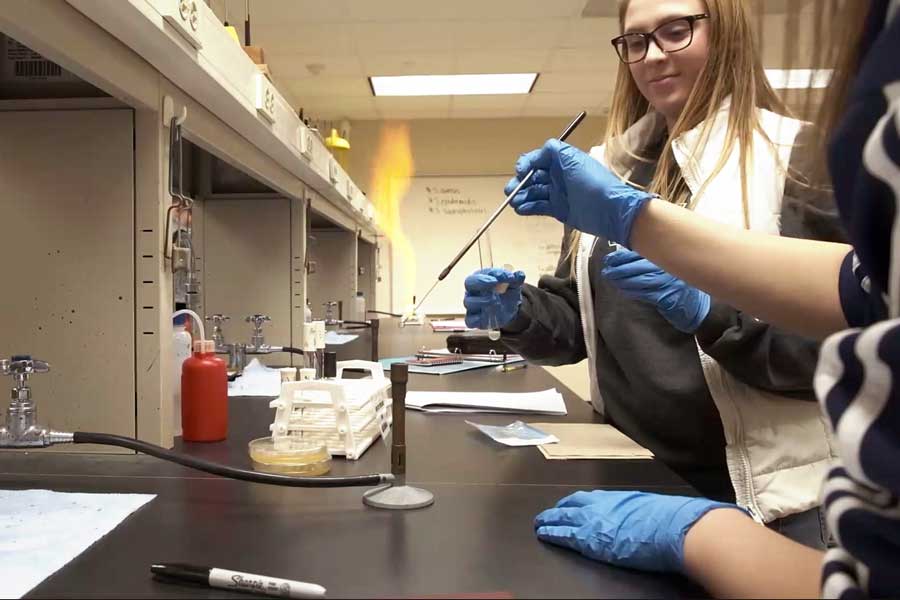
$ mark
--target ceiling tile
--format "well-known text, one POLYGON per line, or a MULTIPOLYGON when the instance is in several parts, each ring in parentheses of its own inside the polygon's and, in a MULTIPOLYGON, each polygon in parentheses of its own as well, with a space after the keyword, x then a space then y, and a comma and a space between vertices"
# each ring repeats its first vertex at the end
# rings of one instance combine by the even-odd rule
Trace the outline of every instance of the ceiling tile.
POLYGON ((400 119, 417 119, 428 118, 443 119, 449 117, 450 107, 450 98, 445 96, 435 97, 378 97, 374 98, 377 111, 381 118, 400 119))
POLYGON ((340 77, 320 76, 292 79, 278 77, 279 85, 286 87, 296 98, 301 99, 306 96, 328 96, 339 97, 354 96, 371 97, 371 90, 365 77, 340 77))
POLYGON ((543 72, 548 62, 550 52, 546 50, 505 50, 497 49, 489 52, 481 51, 464 51, 455 53, 453 71, 460 74, 473 73, 512 73, 543 72))
POLYGON ((450 119, 449 109, 439 110, 419 110, 396 108, 391 108, 387 109, 378 109, 378 118, 384 120, 408 120, 431 119, 450 119))
POLYGON ((325 96, 304 96, 302 104, 306 116, 310 118, 333 118, 334 113, 347 114, 355 113, 358 110, 364 111, 367 110, 375 111, 375 106, 374 97, 347 97, 325 96))
POLYGON ((450 118, 510 118, 519 115, 528 95, 522 95, 489 95, 467 96, 456 96, 451 98, 450 107, 450 118))
MULTIPOLYGON (((352 0, 251 0, 251 25, 299 25, 344 22, 351 11, 352 0)), ((246 0, 227 0, 228 16, 231 22, 241 30, 246 14, 246 0)), ((209 5, 220 18, 224 18, 225 1, 221 0, 212 0, 209 5)))
POLYGON ((614 19, 573 19, 568 22, 568 26, 558 44, 557 48, 589 48, 606 50, 610 45, 610 40, 619 34, 619 28, 618 21, 614 19))
POLYGON ((350 18, 359 21, 386 22, 417 21, 442 21, 477 18, 483 20, 506 21, 512 17, 519 18, 544 19, 551 17, 575 17, 580 15, 585 0, 456 0, 452 2, 433 0, 348 0, 350 18))
POLYGON ((617 71, 620 62, 611 44, 604 48, 558 48, 551 51, 545 71, 557 73, 578 72, 601 72, 614 77, 617 71))
POLYGON ((450 53, 418 53, 386 54, 361 54, 359 59, 363 65, 364 72, 367 76, 378 75, 411 75, 434 74, 445 74, 452 73, 453 57, 450 53))
POLYGON ((326 53, 330 56, 351 56, 356 54, 356 48, 355 41, 348 25, 291 25, 279 24, 255 28, 252 37, 253 44, 264 48, 266 54, 277 53, 322 55, 326 53))
POLYGON ((276 76, 283 79, 294 79, 323 76, 345 76, 364 77, 365 71, 356 56, 338 56, 277 53, 269 52, 266 57, 269 67, 276 76))
POLYGON ((347 26, 353 39, 356 48, 360 55, 379 53, 395 54, 399 53, 424 51, 433 53, 439 51, 445 51, 452 48, 450 29, 445 22, 426 22, 416 23, 409 23, 354 23, 347 26))
POLYGON ((376 107, 380 110, 396 109, 415 110, 448 110, 450 106, 450 96, 432 96, 430 97, 374 97, 376 107))
POLYGON ((614 89, 615 78, 598 72, 584 72, 582 73, 547 73, 540 76, 534 88, 534 93, 570 93, 593 92, 606 92, 614 89))
POLYGON ((515 20, 503 21, 502 26, 490 21, 473 21, 453 24, 453 37, 454 47, 458 50, 475 50, 494 51, 498 49, 547 50, 556 46, 559 38, 563 36, 570 20, 561 18, 549 18, 547 19, 515 20))

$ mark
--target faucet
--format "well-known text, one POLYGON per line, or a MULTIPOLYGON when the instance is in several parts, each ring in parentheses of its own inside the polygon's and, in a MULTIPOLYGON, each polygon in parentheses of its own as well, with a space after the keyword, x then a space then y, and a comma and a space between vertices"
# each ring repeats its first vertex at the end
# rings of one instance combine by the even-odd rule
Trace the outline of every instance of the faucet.
POLYGON ((334 314, 336 308, 340 313, 339 304, 337 301, 328 301, 323 303, 325 310, 325 316, 324 318, 326 326, 338 325, 341 323, 340 314, 339 314, 337 319, 334 314))
POLYGON ((206 317, 206 320, 213 323, 212 339, 215 344, 215 352, 223 354, 229 352, 225 339, 224 332, 221 324, 231 319, 227 316, 222 314, 214 314, 206 317))
POLYGON ((228 316, 221 314, 215 314, 206 316, 206 320, 212 322, 214 326, 212 336, 217 354, 228 354, 228 374, 242 374, 247 361, 247 355, 261 355, 282 352, 288 352, 302 355, 302 352, 292 347, 274 346, 266 343, 263 329, 264 323, 272 321, 269 316, 262 314, 254 314, 246 317, 245 322, 253 324, 253 331, 249 344, 237 343, 226 343, 225 335, 222 327, 223 323, 229 320, 228 316))
POLYGON ((228 356, 227 370, 229 374, 241 375, 246 364, 246 344, 238 343, 227 343, 222 324, 230 320, 229 316, 218 313, 206 316, 206 321, 213 323, 212 341, 214 342, 215 350, 215 354, 222 354, 228 356))
POLYGON ((253 332, 250 343, 246 348, 247 355, 260 354, 268 354, 282 351, 282 347, 276 346, 271 346, 266 343, 263 328, 264 323, 272 321, 269 316, 261 314, 256 314, 245 317, 245 322, 253 324, 253 332))
POLYGON ((6 417, 6 425, 0 429, 0 448, 34 448, 45 447, 56 444, 73 442, 73 434, 54 431, 37 423, 37 409, 32 397, 32 391, 28 384, 29 377, 38 373, 47 373, 51 366, 45 361, 33 360, 31 356, 21 355, 0 360, 0 374, 12 376, 15 380, 6 417))

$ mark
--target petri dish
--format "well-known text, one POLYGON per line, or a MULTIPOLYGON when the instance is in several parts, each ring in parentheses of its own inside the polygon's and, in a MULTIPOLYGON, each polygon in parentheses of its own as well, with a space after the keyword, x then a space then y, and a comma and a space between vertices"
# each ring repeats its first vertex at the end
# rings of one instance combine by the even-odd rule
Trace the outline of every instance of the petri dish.
POLYGON ((331 467, 331 456, 325 443, 319 440, 305 440, 301 439, 288 441, 285 448, 276 448, 273 440, 270 436, 252 440, 248 445, 249 454, 252 461, 254 470, 275 474, 309 476, 323 475, 329 472, 331 467))

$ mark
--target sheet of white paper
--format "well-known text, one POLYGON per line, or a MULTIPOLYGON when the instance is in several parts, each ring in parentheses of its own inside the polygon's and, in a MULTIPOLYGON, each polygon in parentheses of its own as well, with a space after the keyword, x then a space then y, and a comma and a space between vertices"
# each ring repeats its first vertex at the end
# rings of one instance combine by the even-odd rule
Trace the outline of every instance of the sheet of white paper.
POLYGON ((68 563, 117 526, 131 514, 156 496, 141 494, 108 494, 62 493, 45 490, 0 490, 0 598, 20 598, 34 587, 68 563))
POLYGON ((355 334, 345 334, 334 331, 326 331, 325 341, 326 345, 343 345, 356 340, 359 336, 355 334))
POLYGON ((407 408, 432 412, 486 412, 532 414, 566 415, 567 411, 563 397, 555 388, 539 392, 525 393, 432 392, 428 391, 409 391, 405 399, 407 408))
POLYGON ((281 392, 281 376, 279 370, 267 367, 261 364, 255 357, 245 368, 242 375, 228 385, 228 396, 255 396, 272 397, 279 396, 281 392))

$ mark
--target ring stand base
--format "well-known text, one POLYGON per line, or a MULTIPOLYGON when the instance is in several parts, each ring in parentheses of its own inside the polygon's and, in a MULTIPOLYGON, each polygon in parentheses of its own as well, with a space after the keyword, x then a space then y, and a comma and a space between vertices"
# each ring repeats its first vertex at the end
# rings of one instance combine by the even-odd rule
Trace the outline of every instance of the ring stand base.
POLYGON ((434 503, 434 495, 430 492, 423 489, 405 485, 396 486, 389 484, 368 491, 363 496, 363 503, 374 508, 390 510, 410 510, 424 508, 434 503))

